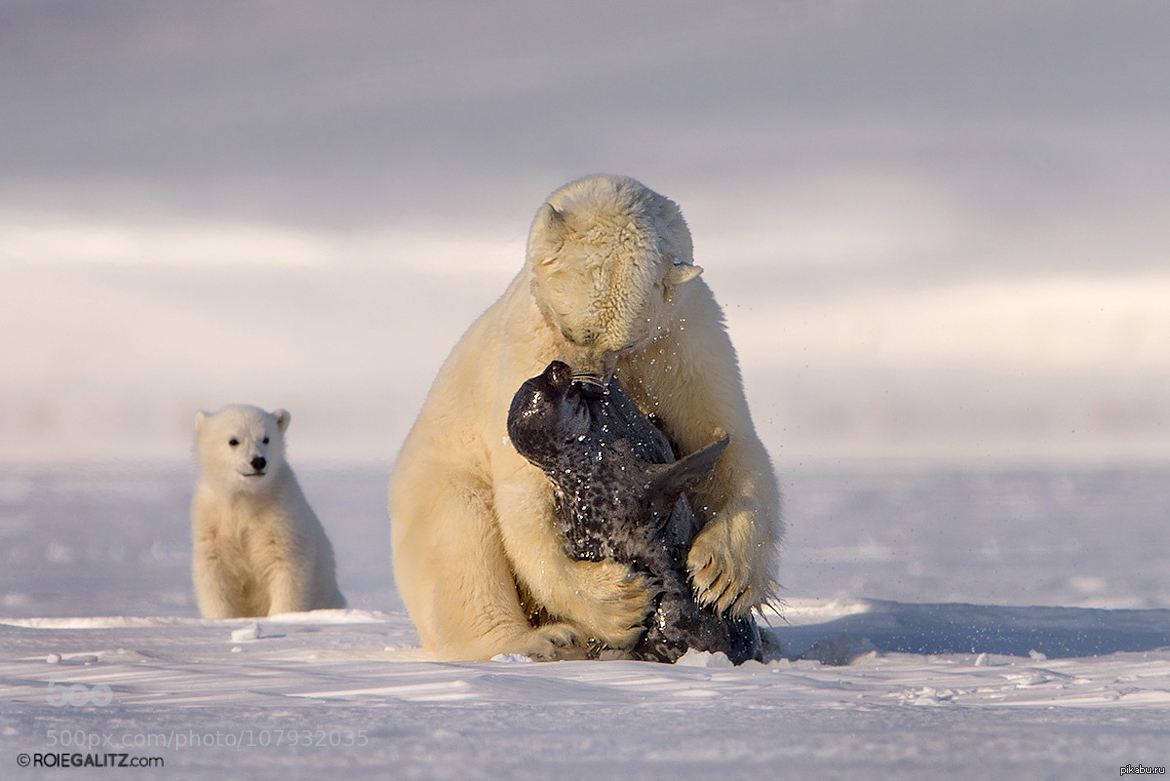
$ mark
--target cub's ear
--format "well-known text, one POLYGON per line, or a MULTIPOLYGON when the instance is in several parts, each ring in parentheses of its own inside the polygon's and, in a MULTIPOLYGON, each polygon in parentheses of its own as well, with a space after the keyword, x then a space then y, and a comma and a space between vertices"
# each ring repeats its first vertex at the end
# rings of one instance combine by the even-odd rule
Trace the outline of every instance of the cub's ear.
POLYGON ((677 287, 691 281, 699 276, 703 270, 700 266, 683 263, 679 263, 671 266, 666 275, 664 282, 669 287, 677 287))
POLYGON ((205 421, 210 414, 203 410, 198 410, 195 416, 195 424, 197 432, 201 431, 205 421))
POLYGON ((278 430, 283 434, 287 429, 291 421, 291 413, 284 409, 278 409, 273 414, 277 424, 278 430))

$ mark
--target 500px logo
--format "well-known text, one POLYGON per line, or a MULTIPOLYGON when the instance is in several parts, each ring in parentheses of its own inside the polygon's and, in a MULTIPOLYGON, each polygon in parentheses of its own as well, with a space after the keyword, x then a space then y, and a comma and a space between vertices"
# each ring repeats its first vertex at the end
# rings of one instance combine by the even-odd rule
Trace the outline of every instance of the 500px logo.
POLYGON ((79 683, 75 683, 67 687, 63 684, 69 681, 68 676, 56 675, 49 678, 46 698, 49 705, 55 707, 61 707, 67 704, 76 707, 92 704, 99 707, 104 707, 112 703, 112 689, 106 684, 97 684, 91 687, 79 683))

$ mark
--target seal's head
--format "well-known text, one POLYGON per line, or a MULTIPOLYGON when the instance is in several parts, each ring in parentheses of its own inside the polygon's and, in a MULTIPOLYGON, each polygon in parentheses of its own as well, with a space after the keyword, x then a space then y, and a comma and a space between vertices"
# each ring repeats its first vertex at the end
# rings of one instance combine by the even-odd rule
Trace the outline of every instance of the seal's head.
POLYGON ((554 468, 570 443, 589 435, 593 426, 593 413, 590 407, 600 396, 600 389, 574 381, 573 372, 567 364, 553 360, 542 373, 525 381, 513 398, 507 420, 508 435, 517 451, 526 458, 546 471, 554 468))

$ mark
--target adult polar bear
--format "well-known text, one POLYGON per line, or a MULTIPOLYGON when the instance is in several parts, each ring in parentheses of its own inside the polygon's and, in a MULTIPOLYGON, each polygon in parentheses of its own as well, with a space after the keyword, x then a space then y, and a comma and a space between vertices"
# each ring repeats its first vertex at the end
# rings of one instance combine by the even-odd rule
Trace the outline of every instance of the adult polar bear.
POLYGON ((735 357, 719 307, 692 260, 692 240, 677 205, 630 178, 597 174, 568 184, 552 194, 538 212, 529 236, 526 264, 500 299, 473 324, 446 360, 399 455, 390 486, 393 562, 397 585, 426 649, 448 659, 485 659, 504 652, 544 659, 580 658, 599 643, 618 650, 635 644, 656 595, 653 585, 615 561, 571 561, 553 527, 553 492, 545 475, 517 453, 506 437, 506 417, 514 392, 556 357, 582 372, 606 378, 615 373, 640 408, 655 415, 682 454, 711 443, 716 428, 725 429, 732 441, 712 476, 692 490, 692 505, 711 519, 692 545, 687 563, 699 600, 742 615, 771 596, 775 549, 781 533, 778 487, 768 456, 753 428, 735 357))

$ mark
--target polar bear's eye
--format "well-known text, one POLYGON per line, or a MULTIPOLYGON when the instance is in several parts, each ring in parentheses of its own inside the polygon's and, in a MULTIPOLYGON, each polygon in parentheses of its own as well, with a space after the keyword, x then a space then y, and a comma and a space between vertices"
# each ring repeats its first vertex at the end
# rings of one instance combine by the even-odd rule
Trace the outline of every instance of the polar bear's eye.
POLYGON ((269 437, 265 436, 262 441, 263 445, 268 445, 269 443, 269 437))
POLYGON ((232 447, 236 447, 240 444, 239 443, 238 439, 232 437, 229 441, 229 445, 232 447))

